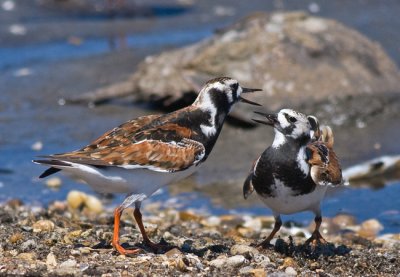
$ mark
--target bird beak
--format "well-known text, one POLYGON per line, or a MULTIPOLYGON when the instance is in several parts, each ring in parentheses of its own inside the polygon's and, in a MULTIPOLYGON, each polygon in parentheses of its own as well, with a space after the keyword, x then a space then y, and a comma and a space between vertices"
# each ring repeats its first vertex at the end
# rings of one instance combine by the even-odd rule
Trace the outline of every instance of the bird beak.
POLYGON ((269 114, 255 111, 254 113, 258 114, 266 118, 266 120, 252 119, 254 121, 258 123, 265 124, 263 125, 275 126, 276 123, 278 123, 277 114, 269 114))
MULTIPOLYGON (((239 100, 242 102, 253 105, 258 106, 262 106, 261 104, 248 100, 242 97, 239 97, 239 100)), ((262 89, 243 88, 242 89, 242 93, 250 93, 258 91, 262 91, 262 89)))

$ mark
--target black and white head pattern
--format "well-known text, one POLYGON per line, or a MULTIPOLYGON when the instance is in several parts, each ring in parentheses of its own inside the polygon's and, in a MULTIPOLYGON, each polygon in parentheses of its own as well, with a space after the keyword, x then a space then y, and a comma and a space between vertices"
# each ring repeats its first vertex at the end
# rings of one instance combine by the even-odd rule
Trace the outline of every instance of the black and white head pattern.
POLYGON ((210 115, 210 124, 201 126, 203 133, 208 136, 211 136, 215 134, 217 130, 216 125, 220 126, 223 122, 226 116, 231 110, 235 103, 239 101, 241 93, 244 91, 240 86, 237 80, 227 77, 219 77, 211 80, 207 82, 205 86, 203 87, 193 105, 197 106, 202 110, 206 112, 210 115))
POLYGON ((310 138, 311 130, 311 126, 307 116, 291 109, 281 109, 277 115, 277 121, 274 125, 275 129, 275 138, 272 146, 277 148, 288 140, 295 140, 308 141, 310 138))

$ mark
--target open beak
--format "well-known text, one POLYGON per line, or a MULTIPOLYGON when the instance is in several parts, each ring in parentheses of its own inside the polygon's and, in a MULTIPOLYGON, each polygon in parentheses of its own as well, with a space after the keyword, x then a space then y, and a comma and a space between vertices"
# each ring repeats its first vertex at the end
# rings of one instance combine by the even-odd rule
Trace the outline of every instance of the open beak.
MULTIPOLYGON (((248 100, 240 96, 239 99, 242 102, 253 105, 258 106, 262 106, 261 104, 248 100)), ((262 89, 243 88, 242 89, 242 93, 250 93, 258 91, 262 91, 262 89)))
POLYGON ((276 123, 278 123, 277 114, 269 114, 255 111, 254 113, 258 114, 266 118, 264 119, 266 120, 252 119, 252 120, 258 123, 265 124, 263 125, 275 126, 276 123))

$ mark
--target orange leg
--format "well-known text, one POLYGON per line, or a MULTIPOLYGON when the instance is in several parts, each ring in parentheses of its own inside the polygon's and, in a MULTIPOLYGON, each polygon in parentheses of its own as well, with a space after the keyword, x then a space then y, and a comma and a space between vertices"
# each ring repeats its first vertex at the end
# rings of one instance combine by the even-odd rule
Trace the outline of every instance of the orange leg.
POLYGON ((314 220, 316 224, 316 225, 311 237, 306 241, 306 245, 307 244, 311 243, 313 246, 314 247, 319 244, 326 244, 327 242, 322 236, 319 231, 322 221, 322 217, 319 215, 317 215, 314 220))
POLYGON ((117 207, 114 212, 114 230, 112 243, 115 248, 119 253, 123 255, 132 254, 136 254, 142 250, 140 249, 126 249, 122 247, 119 243, 119 232, 120 218, 123 210, 121 207, 117 207))
POLYGON ((279 230, 282 224, 282 222, 280 216, 276 216, 275 218, 275 222, 274 227, 271 233, 270 234, 264 241, 257 245, 258 247, 265 248, 270 247, 271 245, 270 241, 272 240, 275 235, 279 230))
POLYGON ((163 250, 161 251, 166 250, 170 248, 169 246, 163 245, 158 244, 151 241, 148 236, 145 230, 142 220, 142 215, 140 211, 140 207, 136 206, 133 215, 134 213, 134 217, 137 223, 142 235, 144 244, 151 248, 154 251, 163 250))

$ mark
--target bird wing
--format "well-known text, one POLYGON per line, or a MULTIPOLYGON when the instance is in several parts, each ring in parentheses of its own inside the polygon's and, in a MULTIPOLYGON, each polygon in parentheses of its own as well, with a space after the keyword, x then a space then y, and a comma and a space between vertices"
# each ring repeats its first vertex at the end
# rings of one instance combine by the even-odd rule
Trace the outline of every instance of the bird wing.
POLYGON ((173 123, 165 123, 165 118, 157 115, 142 117, 129 121, 114 129, 106 133, 87 146, 79 150, 71 152, 46 156, 44 157, 50 160, 70 162, 95 166, 116 166, 129 169, 140 168, 144 168, 156 171, 171 172, 183 170, 200 162, 205 157, 205 148, 202 144, 194 140, 190 139, 192 132, 189 128, 173 123))
POLYGON ((324 142, 319 141, 315 141, 308 144, 306 148, 306 158, 307 162, 311 165, 311 176, 314 182, 319 185, 330 185, 335 186, 343 184, 343 180, 341 167, 338 159, 335 153, 332 148, 328 147, 324 142))

